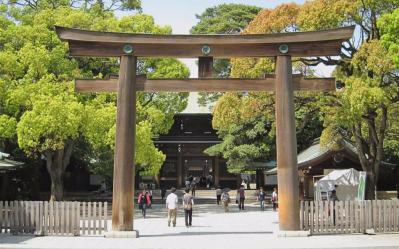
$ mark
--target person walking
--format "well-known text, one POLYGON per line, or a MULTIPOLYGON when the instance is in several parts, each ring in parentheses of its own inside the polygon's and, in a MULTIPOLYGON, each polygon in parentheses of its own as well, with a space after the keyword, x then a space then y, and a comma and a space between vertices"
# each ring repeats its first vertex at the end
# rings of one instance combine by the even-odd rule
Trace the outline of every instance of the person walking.
POLYGON ((263 191, 263 187, 260 187, 258 195, 258 198, 257 196, 259 203, 260 201, 260 205, 261 211, 264 211, 265 209, 265 200, 266 194, 264 190, 263 191))
POLYGON ((101 183, 100 192, 101 193, 105 193, 107 189, 106 183, 104 179, 101 183))
POLYGON ((171 222, 172 222, 174 227, 176 226, 177 206, 178 202, 178 198, 176 194, 175 193, 176 190, 173 186, 170 191, 172 192, 167 196, 166 201, 166 206, 168 214, 168 225, 169 227, 171 222))
POLYGON ((185 183, 186 187, 186 188, 190 188, 190 184, 191 184, 190 180, 187 178, 185 183))
POLYGON ((220 205, 221 199, 222 191, 219 185, 218 188, 216 190, 216 195, 217 205, 220 205))
POLYGON ((165 197, 166 193, 166 189, 167 188, 163 187, 161 189, 161 199, 163 200, 165 197))
POLYGON ((194 198, 195 195, 196 187, 196 182, 194 179, 191 183, 191 194, 194 198))
POLYGON ((244 187, 245 186, 241 185, 238 191, 239 197, 239 210, 244 210, 245 193, 244 187))
POLYGON ((212 175, 208 175, 206 180, 207 184, 207 189, 209 189, 212 185, 213 180, 213 176, 212 175))
MULTIPOLYGON (((150 199, 151 203, 153 202, 153 195, 151 187, 151 184, 148 184, 147 187, 148 190, 147 191, 148 194, 150 199)), ((151 204, 147 207, 150 208, 151 208, 151 204)))
POLYGON ((276 211, 277 210, 278 196, 277 190, 278 189, 274 188, 272 194, 271 200, 272 200, 273 207, 273 211, 276 211))
POLYGON ((189 189, 185 189, 185 193, 182 199, 183 207, 185 214, 185 224, 188 229, 191 225, 192 227, 192 211, 194 203, 193 196, 189 193, 189 189))
POLYGON ((146 190, 144 188, 143 191, 139 194, 138 198, 138 202, 139 208, 142 212, 143 218, 147 217, 146 216, 146 209, 151 205, 151 201, 149 196, 146 190))
POLYGON ((230 197, 228 193, 228 191, 223 191, 222 196, 221 194, 221 199, 224 209, 225 212, 229 212, 229 208, 228 206, 230 202, 230 197))
POLYGON ((330 201, 334 202, 333 203, 333 223, 335 227, 336 221, 336 217, 335 208, 336 202, 340 201, 339 200, 336 194, 336 190, 335 189, 331 191, 330 201))

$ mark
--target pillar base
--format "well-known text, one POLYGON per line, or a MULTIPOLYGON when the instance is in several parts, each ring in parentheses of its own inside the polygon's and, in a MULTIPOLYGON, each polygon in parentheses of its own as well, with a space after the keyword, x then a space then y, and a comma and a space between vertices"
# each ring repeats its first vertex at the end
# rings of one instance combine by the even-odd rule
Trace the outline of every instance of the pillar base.
POLYGON ((104 237, 107 238, 138 238, 139 236, 139 232, 136 230, 132 230, 134 231, 112 231, 104 233, 104 237))
POLYGON ((278 238, 279 237, 305 237, 310 236, 310 231, 305 231, 299 230, 297 231, 280 231, 276 232, 278 238))

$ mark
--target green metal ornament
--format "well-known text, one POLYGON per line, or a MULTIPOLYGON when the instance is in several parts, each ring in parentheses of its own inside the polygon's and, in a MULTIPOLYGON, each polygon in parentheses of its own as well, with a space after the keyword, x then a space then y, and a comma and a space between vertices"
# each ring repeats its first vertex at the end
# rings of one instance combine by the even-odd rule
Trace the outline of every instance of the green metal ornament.
POLYGON ((279 45, 278 49, 280 53, 285 54, 287 54, 289 50, 289 46, 286 44, 282 44, 280 45, 279 45))
POLYGON ((123 52, 126 54, 132 54, 133 52, 133 47, 129 44, 127 44, 123 46, 123 52))

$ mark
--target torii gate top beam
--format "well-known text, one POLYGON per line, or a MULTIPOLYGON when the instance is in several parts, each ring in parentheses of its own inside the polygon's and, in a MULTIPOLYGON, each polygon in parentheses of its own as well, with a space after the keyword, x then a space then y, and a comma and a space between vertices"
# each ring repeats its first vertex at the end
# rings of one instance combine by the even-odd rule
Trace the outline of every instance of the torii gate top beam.
POLYGON ((207 56, 217 58, 246 57, 272 57, 280 55, 289 55, 295 57, 320 56, 331 56, 338 55, 341 49, 341 44, 352 37, 354 29, 354 25, 349 27, 320 31, 287 33, 269 34, 222 35, 166 35, 102 32, 82 30, 60 27, 56 27, 56 31, 60 39, 69 43, 70 53, 73 56, 118 57, 126 54, 123 49, 125 45, 131 45, 133 49, 132 55, 139 57, 171 57, 186 58, 207 56), (282 45, 288 45, 288 51, 284 52, 278 48, 282 45))

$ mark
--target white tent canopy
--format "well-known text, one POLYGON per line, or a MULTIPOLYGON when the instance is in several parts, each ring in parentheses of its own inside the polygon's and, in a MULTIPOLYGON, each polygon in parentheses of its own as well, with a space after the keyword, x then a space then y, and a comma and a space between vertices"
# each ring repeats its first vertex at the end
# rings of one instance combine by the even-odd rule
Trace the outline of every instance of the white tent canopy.
POLYGON ((331 193, 331 191, 336 190, 337 197, 340 201, 353 200, 357 198, 361 172, 358 171, 352 168, 348 169, 340 170, 335 170, 325 176, 315 183, 315 194, 316 200, 329 200, 331 193))

